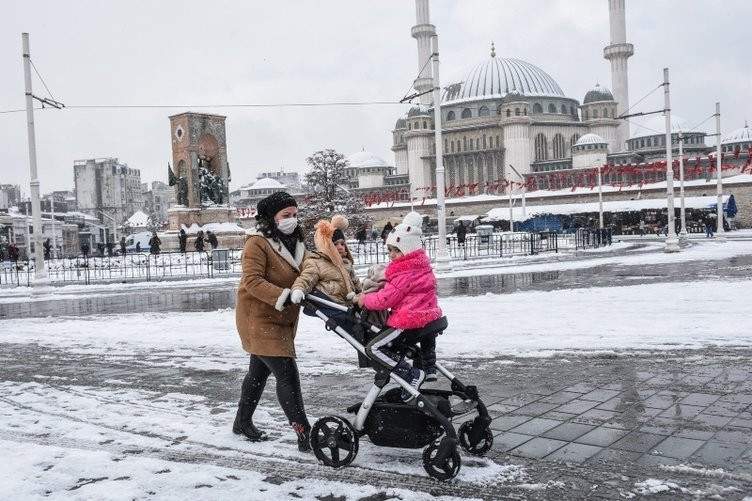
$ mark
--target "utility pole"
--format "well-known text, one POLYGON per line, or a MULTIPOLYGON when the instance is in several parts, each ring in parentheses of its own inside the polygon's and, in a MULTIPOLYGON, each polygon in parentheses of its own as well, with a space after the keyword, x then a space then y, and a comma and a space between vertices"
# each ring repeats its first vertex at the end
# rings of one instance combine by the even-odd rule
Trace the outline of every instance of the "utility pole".
POLYGON ((667 235, 664 250, 664 252, 670 253, 679 251, 678 241, 675 230, 674 200, 672 154, 672 137, 669 86, 669 68, 664 68, 664 101, 666 136, 665 134, 666 150, 666 169, 667 191, 667 235))
POLYGON ((436 175, 438 232, 437 261, 436 269, 440 272, 451 271, 452 267, 446 244, 446 224, 444 167, 443 162, 442 122, 441 117, 441 91, 439 75, 439 62, 438 35, 431 36, 432 56, 433 98, 434 114, 436 175))
POLYGON ((716 102, 716 136, 717 140, 716 155, 717 185, 717 223, 716 240, 720 243, 726 243, 725 231, 723 223, 724 219, 724 214, 722 196, 722 169, 721 146, 721 135, 720 112, 720 103, 716 102))
POLYGON ((688 236, 686 225, 684 179, 683 149, 683 142, 684 140, 683 131, 679 131, 679 158, 680 180, 680 230, 679 237, 680 241, 687 241, 688 236))
POLYGON ((42 244, 42 229, 40 195, 40 185, 37 173, 35 134, 30 60, 29 37, 28 33, 22 33, 23 59, 27 124, 27 128, 30 168, 30 181, 32 209, 35 273, 32 294, 49 294, 49 283, 45 265, 42 244))
POLYGON ((603 208, 602 187, 601 168, 600 164, 602 159, 598 159, 596 162, 597 175, 598 189, 599 211, 599 229, 603 230, 604 226, 603 208))
MULTIPOLYGON (((509 229, 510 233, 514 232, 513 222, 514 222, 513 208, 512 189, 512 183, 509 175, 507 178, 508 186, 507 186, 509 202, 509 215, 510 225, 509 229)), ((514 168, 509 164, 510 168, 514 168)))
MULTIPOLYGON (((521 179, 522 183, 522 196, 521 200, 522 204, 522 220, 523 222, 527 220, 526 211, 526 201, 525 197, 526 193, 526 188, 524 176, 522 176, 510 163, 509 166, 517 175, 521 179)), ((511 187, 511 180, 510 185, 511 187)))

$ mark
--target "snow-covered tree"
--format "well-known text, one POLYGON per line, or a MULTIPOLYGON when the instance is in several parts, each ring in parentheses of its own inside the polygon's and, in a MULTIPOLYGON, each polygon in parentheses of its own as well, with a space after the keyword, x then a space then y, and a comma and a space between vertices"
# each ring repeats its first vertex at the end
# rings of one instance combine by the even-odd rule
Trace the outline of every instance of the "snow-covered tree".
POLYGON ((349 191, 347 187, 347 177, 344 170, 350 165, 345 156, 333 149, 325 149, 314 153, 305 160, 311 169, 305 176, 305 180, 311 192, 309 196, 305 199, 299 212, 299 218, 304 230, 307 234, 312 235, 315 223, 321 219, 329 219, 336 214, 341 214, 348 218, 350 226, 347 232, 351 238, 359 228, 369 222, 371 218, 365 214, 363 201, 361 197, 349 191))

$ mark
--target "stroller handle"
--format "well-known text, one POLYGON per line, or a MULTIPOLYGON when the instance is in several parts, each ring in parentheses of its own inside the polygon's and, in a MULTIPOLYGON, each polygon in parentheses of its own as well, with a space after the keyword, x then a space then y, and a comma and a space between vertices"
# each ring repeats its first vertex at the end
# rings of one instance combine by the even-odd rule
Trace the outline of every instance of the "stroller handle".
POLYGON ((310 294, 306 294, 306 299, 315 303, 317 303, 343 312, 347 312, 348 308, 344 306, 339 304, 310 294))

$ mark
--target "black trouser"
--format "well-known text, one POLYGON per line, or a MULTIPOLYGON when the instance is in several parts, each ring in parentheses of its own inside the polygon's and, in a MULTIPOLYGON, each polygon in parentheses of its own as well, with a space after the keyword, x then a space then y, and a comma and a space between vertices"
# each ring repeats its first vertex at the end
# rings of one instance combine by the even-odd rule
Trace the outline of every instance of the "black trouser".
POLYGON ((299 428, 306 430, 311 427, 306 415, 301 390, 298 369, 294 358, 286 357, 275 357, 255 355, 251 355, 248 372, 243 381, 241 391, 240 405, 246 412, 242 413, 251 419, 261 397, 269 375, 273 373, 277 382, 276 389, 278 400, 290 423, 299 432, 299 428))

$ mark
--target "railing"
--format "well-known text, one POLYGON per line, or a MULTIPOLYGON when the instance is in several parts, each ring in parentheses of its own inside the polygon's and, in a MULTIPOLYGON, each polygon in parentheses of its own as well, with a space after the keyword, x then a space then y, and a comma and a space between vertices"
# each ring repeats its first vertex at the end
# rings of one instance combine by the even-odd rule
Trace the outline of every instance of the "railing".
MULTIPOLYGON (((99 256, 56 259, 46 261, 48 279, 53 284, 79 284, 151 281, 198 278, 209 278, 238 275, 242 272, 241 249, 217 249, 206 252, 169 252, 158 254, 135 253, 124 256, 103 257, 99 256)), ((512 233, 495 233, 485 236, 470 233, 461 243, 455 235, 447 236, 447 250, 451 259, 466 260, 517 255, 532 255, 544 252, 559 252, 558 234, 551 232, 532 233, 516 232, 512 233)), ((34 260, 25 259, 15 262, 0 262, 0 286, 31 286, 34 279, 34 260)), ((388 263, 387 247, 379 240, 358 244, 357 240, 348 243, 356 266, 388 263)), ((430 235, 424 242, 424 248, 431 259, 436 259, 438 238, 430 235)))
POLYGON ((612 234, 610 228, 598 229, 590 230, 592 229, 578 228, 575 233, 575 249, 579 249, 596 248, 611 245, 612 241, 612 234))

